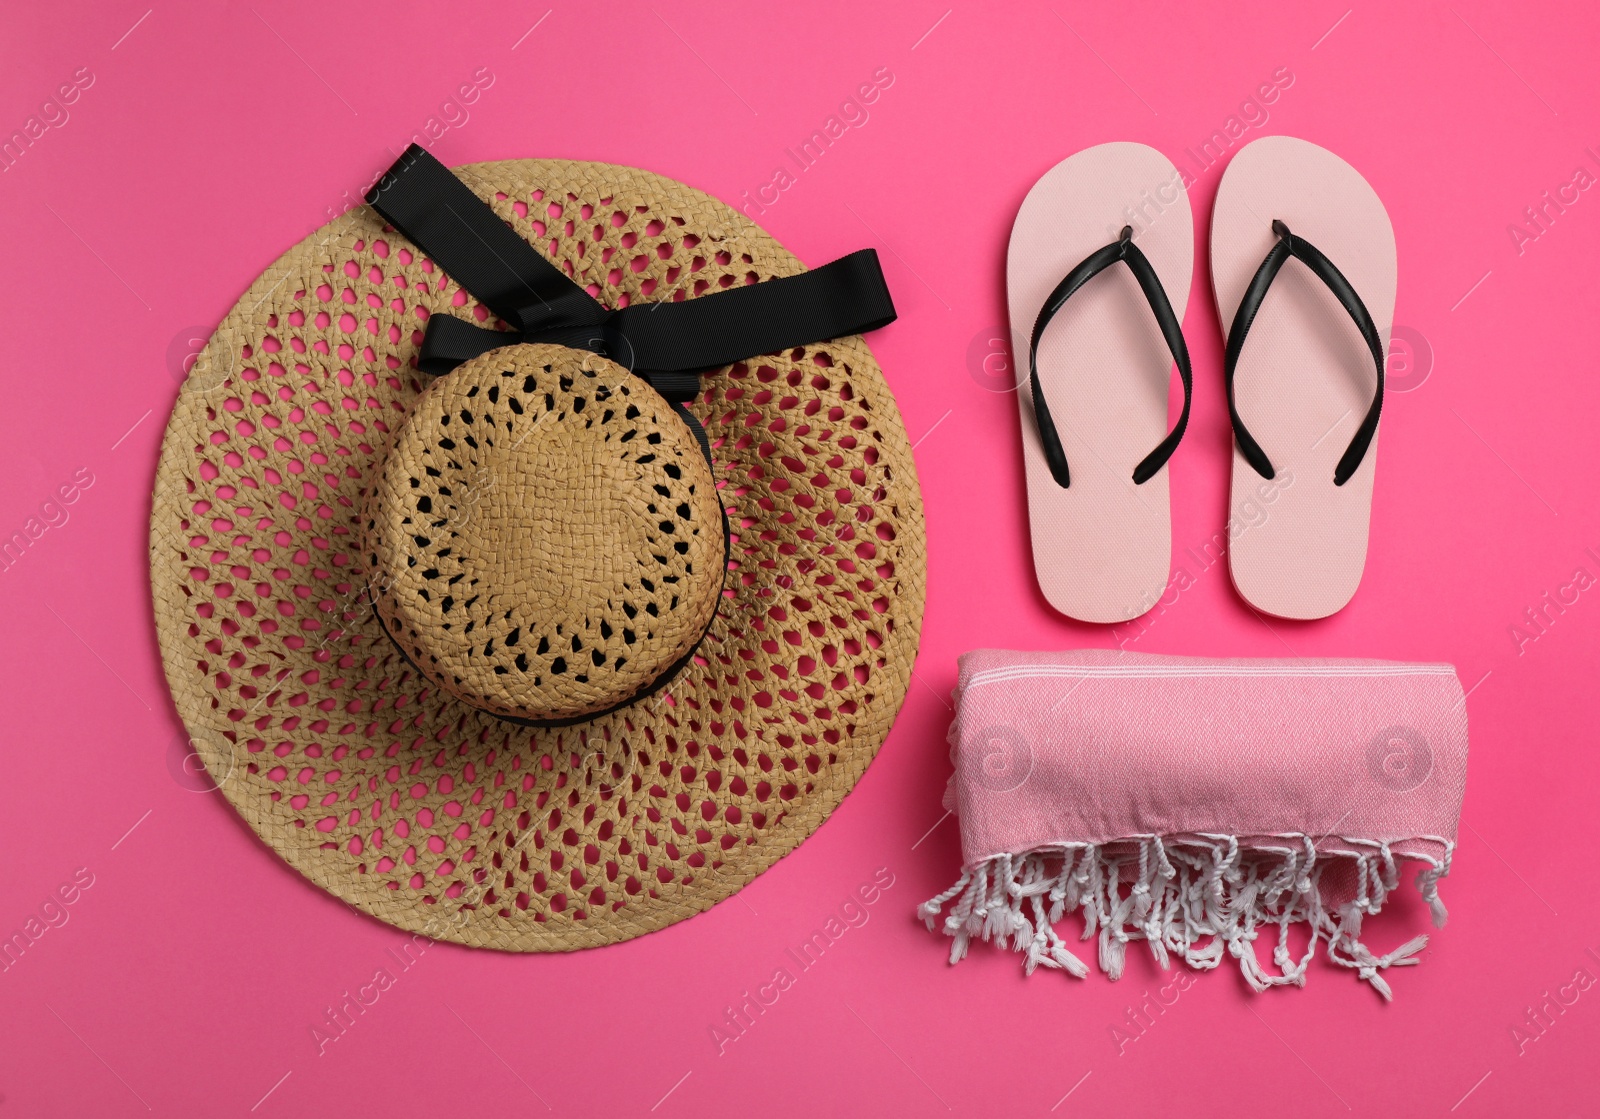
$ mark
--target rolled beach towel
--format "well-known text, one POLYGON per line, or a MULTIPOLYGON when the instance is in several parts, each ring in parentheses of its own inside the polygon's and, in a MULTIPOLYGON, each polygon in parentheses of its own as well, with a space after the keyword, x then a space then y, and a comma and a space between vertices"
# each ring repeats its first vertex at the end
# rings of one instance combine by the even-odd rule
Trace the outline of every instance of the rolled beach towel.
POLYGON ((1231 954, 1254 989, 1303 984, 1319 945, 1389 999, 1385 969, 1415 964, 1426 934, 1380 956, 1360 941, 1361 925, 1400 884, 1400 862, 1421 863, 1414 880, 1438 927, 1446 920, 1437 884, 1450 870, 1464 788, 1468 745, 1464 695, 1452 665, 1328 659, 1206 659, 1096 650, 1044 654, 981 650, 961 656, 951 743, 955 769, 944 803, 960 820, 964 869, 955 886, 920 906, 918 915, 953 939, 950 963, 963 959, 973 939, 1012 944, 1030 974, 1040 964, 1084 977, 1088 969, 1053 928, 1068 912, 1082 912, 1085 941, 1098 935, 1098 963, 1112 980, 1121 976, 1128 941, 1144 940, 1164 969, 1175 956, 1194 968, 1211 969, 1231 954), (1276 927, 1272 970, 1262 965, 1254 941, 1276 927), (1310 941, 1297 960, 1291 952, 1289 933, 1303 923, 1310 941))

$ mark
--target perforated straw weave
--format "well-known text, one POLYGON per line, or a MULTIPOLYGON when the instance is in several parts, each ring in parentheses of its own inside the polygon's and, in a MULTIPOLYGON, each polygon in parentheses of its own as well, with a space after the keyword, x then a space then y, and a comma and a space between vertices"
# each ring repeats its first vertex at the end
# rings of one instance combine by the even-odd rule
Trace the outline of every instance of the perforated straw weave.
MULTIPOLYGON (((390 440, 430 380, 413 367, 427 317, 441 313, 492 321, 486 310, 368 208, 338 218, 280 258, 246 291, 195 363, 169 419, 152 501, 151 570, 158 635, 173 699, 214 782, 264 841, 319 886, 388 923, 438 939, 518 951, 567 950, 622 941, 704 911, 795 848, 842 800, 880 747, 907 691, 924 605, 925 545, 921 499, 906 432, 881 372, 860 337, 815 344, 708 373, 691 408, 712 439, 715 484, 732 529, 718 612, 692 661, 661 691, 619 711, 562 729, 521 729, 445 694, 410 666, 373 617, 359 515, 390 440)), ((456 172, 514 228, 608 307, 670 299, 804 271, 799 262, 740 213, 700 192, 644 171, 600 164, 533 160, 467 165, 456 172)))
POLYGON ((368 589, 386 633, 406 650, 408 661, 444 691, 483 710, 546 724, 614 710, 660 680, 699 643, 719 605, 726 565, 723 519, 712 472, 690 428, 653 388, 615 363, 592 353, 551 345, 512 345, 486 353, 432 383, 414 403, 367 492, 362 522, 368 589))

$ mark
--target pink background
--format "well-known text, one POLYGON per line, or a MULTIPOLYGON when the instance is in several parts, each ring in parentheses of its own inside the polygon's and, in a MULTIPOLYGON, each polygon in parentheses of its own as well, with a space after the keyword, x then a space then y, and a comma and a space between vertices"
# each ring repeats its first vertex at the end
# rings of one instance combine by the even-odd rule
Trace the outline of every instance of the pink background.
MULTIPOLYGON (((446 24, 418 4, 357 10, 295 0, 213 4, 10 5, 0 85, 0 133, 20 127, 80 67, 95 81, 0 179, 0 240, 14 277, 0 306, 6 475, 0 529, 8 537, 81 468, 95 481, 0 579, 5 766, 0 785, 0 934, 20 928, 80 866, 94 882, 0 980, 0 1115, 544 1114, 1075 1114, 1289 1110, 1305 1114, 1600 1115, 1600 987, 1590 988, 1530 1042, 1511 1031, 1581 968, 1600 977, 1600 899, 1593 889, 1597 759, 1592 693, 1600 635, 1600 589, 1589 589, 1520 648, 1510 627, 1583 568, 1600 577, 1594 323, 1600 192, 1587 191, 1520 250, 1507 227, 1582 167, 1600 177, 1596 13, 1584 4, 1347 6, 1027 5, 1005 13, 971 4, 640 5, 475 7, 446 24), (543 959, 434 946, 321 1056, 309 1030, 405 938, 311 887, 261 846, 218 794, 195 793, 176 767, 179 727, 158 665, 146 572, 148 493, 186 336, 208 331, 267 263, 358 192, 481 66, 495 82, 432 147, 446 163, 541 155, 638 164, 737 202, 881 66, 895 83, 759 220, 813 265, 865 245, 878 247, 902 317, 871 339, 917 443, 931 541, 928 608, 917 681, 883 753, 829 825, 740 895, 695 919, 622 946, 543 959), (967 648, 1113 646, 1119 635, 1052 615, 1031 577, 1014 400, 984 383, 982 353, 1004 319, 1003 246, 1028 185, 1073 150, 1117 138, 1149 142, 1194 174, 1194 149, 1280 67, 1295 79, 1250 134, 1293 133, 1333 149, 1363 172, 1387 203, 1400 243, 1399 321, 1432 350, 1431 375, 1387 404, 1366 580, 1349 608, 1323 623, 1264 623, 1241 604, 1220 565, 1125 639, 1139 651, 1237 655, 1357 655, 1453 661, 1468 689, 1474 745, 1460 851, 1444 892, 1453 917, 1387 1006, 1340 968, 1316 966, 1308 989, 1252 996, 1235 972, 1205 973, 1121 1053, 1110 1028, 1166 980, 1138 953, 1121 983, 1021 974, 1016 956, 982 947, 955 970, 911 910, 957 874, 957 829, 940 809, 955 655, 967 648), (894 884, 847 935, 720 1055, 714 1025, 882 866, 894 884)), ((1219 167, 1194 186, 1198 277, 1185 320, 1198 383, 1190 435, 1171 464, 1176 563, 1226 518, 1228 438, 1203 240, 1219 167)), ((1410 895, 1368 929, 1379 952, 1423 926, 1426 911, 1410 895)))

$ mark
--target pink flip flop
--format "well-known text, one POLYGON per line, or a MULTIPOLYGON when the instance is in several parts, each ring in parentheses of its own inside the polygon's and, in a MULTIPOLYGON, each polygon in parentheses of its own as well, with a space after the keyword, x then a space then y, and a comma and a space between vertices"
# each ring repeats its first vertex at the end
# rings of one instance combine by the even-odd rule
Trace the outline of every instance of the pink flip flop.
POLYGON ((1188 302, 1193 268, 1193 219, 1178 171, 1159 151, 1137 143, 1110 143, 1079 152, 1051 169, 1030 190, 1015 221, 1008 251, 1007 280, 1014 355, 1029 354, 1030 386, 1019 394, 1035 573, 1045 597, 1055 609, 1078 620, 1111 624, 1135 617, 1154 607, 1167 586, 1172 551, 1167 464, 1188 424, 1192 379, 1179 319, 1188 302), (1172 364, 1177 364, 1185 396, 1178 422, 1168 431, 1169 390, 1172 364))
POLYGON ((1295 619, 1325 618, 1350 602, 1362 576, 1367 550, 1385 358, 1392 325, 1397 277, 1395 238, 1384 205, 1364 178, 1340 157, 1301 139, 1274 135, 1241 148, 1220 182, 1212 217, 1211 262, 1220 321, 1230 325, 1224 366, 1234 435, 1231 510, 1259 509, 1265 519, 1239 518, 1243 529, 1230 543, 1232 579, 1242 598, 1264 613, 1295 619))

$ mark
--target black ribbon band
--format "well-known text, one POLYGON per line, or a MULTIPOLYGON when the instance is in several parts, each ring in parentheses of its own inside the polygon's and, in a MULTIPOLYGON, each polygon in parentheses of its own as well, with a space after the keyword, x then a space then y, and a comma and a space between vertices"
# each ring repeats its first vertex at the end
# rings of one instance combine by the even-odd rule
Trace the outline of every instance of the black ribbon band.
POLYGON ((893 322, 897 316, 874 249, 861 250, 803 274, 725 289, 677 302, 640 303, 614 311, 605 308, 524 240, 458 178, 421 147, 413 144, 367 195, 365 200, 510 327, 510 334, 439 314, 430 319, 418 367, 437 375, 492 349, 519 342, 549 342, 603 354, 646 378, 671 401, 692 399, 699 381, 665 376, 710 370, 762 354, 873 330, 893 322))

